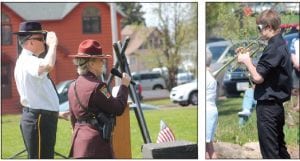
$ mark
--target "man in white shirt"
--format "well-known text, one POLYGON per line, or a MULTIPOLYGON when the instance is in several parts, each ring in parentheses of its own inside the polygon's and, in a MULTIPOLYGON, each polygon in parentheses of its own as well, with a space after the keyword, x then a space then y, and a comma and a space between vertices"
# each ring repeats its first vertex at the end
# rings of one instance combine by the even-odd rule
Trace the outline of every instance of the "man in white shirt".
POLYGON ((21 22, 19 28, 19 32, 15 32, 18 36, 22 51, 17 60, 14 73, 17 89, 20 96, 20 102, 23 108, 21 123, 20 122, 22 134, 29 159, 39 159, 54 158, 54 150, 56 135, 58 116, 59 99, 54 86, 49 78, 47 77, 49 72, 55 67, 57 39, 55 32, 47 32, 43 31, 40 23, 36 22, 21 22), (43 58, 38 58, 45 50, 45 42, 48 47, 47 55, 43 58))

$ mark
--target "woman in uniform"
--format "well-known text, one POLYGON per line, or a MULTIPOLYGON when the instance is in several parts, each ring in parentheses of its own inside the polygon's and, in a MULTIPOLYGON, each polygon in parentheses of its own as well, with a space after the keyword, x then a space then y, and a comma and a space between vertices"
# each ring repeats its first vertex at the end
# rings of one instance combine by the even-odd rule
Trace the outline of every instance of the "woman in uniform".
POLYGON ((124 112, 125 107, 127 106, 128 92, 128 86, 131 79, 128 74, 124 73, 122 75, 121 85, 118 92, 117 97, 113 97, 107 87, 107 83, 101 82, 100 78, 103 70, 104 60, 111 58, 111 55, 105 55, 102 53, 102 49, 98 41, 92 40, 84 40, 79 46, 77 55, 69 55, 74 58, 73 62, 77 67, 78 78, 70 85, 68 95, 71 118, 71 123, 73 128, 72 145, 71 143, 70 157, 75 158, 114 158, 110 139, 105 139, 102 128, 105 123, 98 119, 99 114, 105 117, 120 115, 124 112))

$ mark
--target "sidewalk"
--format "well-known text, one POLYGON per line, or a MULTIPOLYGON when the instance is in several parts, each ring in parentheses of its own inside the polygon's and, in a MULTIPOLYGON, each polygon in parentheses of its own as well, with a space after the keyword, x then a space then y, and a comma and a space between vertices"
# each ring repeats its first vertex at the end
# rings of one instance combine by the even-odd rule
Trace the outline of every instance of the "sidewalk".
POLYGON ((169 92, 168 90, 164 89, 162 90, 143 90, 142 92, 143 100, 152 100, 156 99, 169 98, 170 93, 169 92))

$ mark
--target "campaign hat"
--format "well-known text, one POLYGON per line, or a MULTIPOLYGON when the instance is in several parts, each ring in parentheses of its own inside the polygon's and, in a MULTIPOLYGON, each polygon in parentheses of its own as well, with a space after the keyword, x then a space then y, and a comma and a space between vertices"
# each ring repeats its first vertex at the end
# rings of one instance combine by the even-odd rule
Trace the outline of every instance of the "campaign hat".
POLYGON ((42 27, 40 23, 35 21, 27 21, 20 23, 19 27, 19 31, 17 32, 12 33, 18 35, 20 36, 23 36, 35 34, 46 34, 47 32, 47 31, 42 29, 42 27))
POLYGON ((88 39, 81 42, 78 48, 78 51, 76 55, 69 55, 69 57, 78 58, 100 58, 104 59, 111 58, 113 57, 110 55, 106 55, 102 53, 102 48, 99 42, 95 40, 89 39, 88 39))

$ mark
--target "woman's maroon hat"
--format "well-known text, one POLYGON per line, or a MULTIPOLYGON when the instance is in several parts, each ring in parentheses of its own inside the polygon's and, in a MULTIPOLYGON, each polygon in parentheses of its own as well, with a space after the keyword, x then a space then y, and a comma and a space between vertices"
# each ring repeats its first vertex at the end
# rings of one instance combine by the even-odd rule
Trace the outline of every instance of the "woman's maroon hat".
POLYGON ((87 40, 83 40, 85 41, 81 42, 78 49, 78 53, 75 55, 69 55, 69 57, 80 58, 100 58, 104 59, 111 58, 113 57, 110 55, 105 55, 102 53, 102 49, 100 45, 96 40, 89 39, 87 40))

